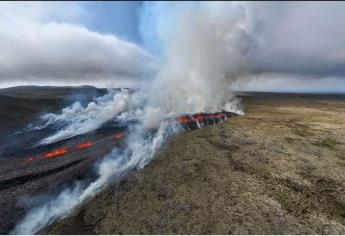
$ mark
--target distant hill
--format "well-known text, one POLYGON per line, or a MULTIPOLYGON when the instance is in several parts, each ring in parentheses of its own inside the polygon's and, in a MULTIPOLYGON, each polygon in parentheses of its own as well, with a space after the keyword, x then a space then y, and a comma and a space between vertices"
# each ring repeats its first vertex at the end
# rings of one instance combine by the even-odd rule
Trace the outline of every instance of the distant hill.
POLYGON ((13 130, 22 128, 26 126, 28 122, 32 120, 42 112, 47 111, 54 111, 62 108, 60 99, 45 98, 43 99, 36 99, 17 97, 12 97, 8 96, 0 95, 0 124, 1 122, 0 131, 1 134, 7 133, 13 130))
POLYGON ((0 89, 0 95, 4 95, 14 97, 40 98, 66 98, 66 96, 89 96, 87 97, 94 96, 98 96, 102 95, 107 92, 105 88, 101 89, 91 86, 86 85, 84 86, 64 86, 60 87, 56 86, 19 86, 0 89))
POLYGON ((82 104, 86 104, 95 97, 101 96, 106 93, 106 89, 100 89, 90 86, 66 87, 42 86, 19 86, 1 89, 0 90, 0 134, 3 135, 13 132, 19 129, 23 128, 31 122, 36 120, 39 115, 46 112, 57 112, 64 107, 69 105, 76 101, 80 101, 82 104))

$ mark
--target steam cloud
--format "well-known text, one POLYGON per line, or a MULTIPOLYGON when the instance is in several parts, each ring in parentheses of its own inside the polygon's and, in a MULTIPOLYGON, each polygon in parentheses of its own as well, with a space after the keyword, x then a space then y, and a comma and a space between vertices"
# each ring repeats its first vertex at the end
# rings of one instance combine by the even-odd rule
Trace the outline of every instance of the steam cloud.
MULTIPOLYGON (((244 63, 253 78, 271 77, 263 82, 270 89, 280 90, 287 86, 293 91, 294 85, 305 84, 303 90, 310 90, 322 79, 328 79, 330 86, 325 91, 339 90, 337 81, 345 78, 345 55, 345 30, 338 25, 345 20, 345 2, 256 2, 218 3, 143 3, 139 24, 134 18, 128 27, 137 35, 139 30, 145 42, 145 49, 110 34, 105 34, 87 24, 93 17, 102 18, 94 11, 92 3, 45 3, 41 2, 17 3, 4 2, 0 4, 0 52, 0 86, 40 84, 51 85, 75 85, 90 84, 101 87, 118 84, 129 86, 147 80, 142 78, 152 78, 158 70, 155 59, 147 50, 155 54, 168 56, 171 47, 180 47, 180 44, 171 44, 176 37, 187 41, 194 38, 187 32, 174 26, 198 30, 185 24, 197 23, 197 28, 204 28, 202 33, 211 35, 220 31, 227 32, 231 24, 237 24, 231 34, 233 39, 239 37, 231 47, 243 53, 232 52, 226 55, 221 62, 229 67, 244 63), (199 8, 203 8, 216 24, 208 24, 206 17, 201 21, 197 21, 199 8), (183 14, 190 14, 190 18, 181 24, 183 14), (244 59, 235 60, 234 55, 244 59), (280 85, 274 84, 276 77, 280 85), (227 60, 231 54, 231 61, 227 60), (219 25, 223 21, 224 25, 219 25)), ((140 7, 142 3, 129 3, 126 9, 131 9, 130 17, 125 19, 133 18, 140 7)), ((252 88, 264 90, 267 88, 260 83, 252 88)), ((113 3, 102 3, 108 9, 115 8, 113 3)), ((208 39, 212 46, 217 48, 219 44, 214 44, 208 39)), ((205 42, 192 41, 203 46, 205 42)), ((322 91, 322 86, 316 88, 322 91)), ((195 59, 194 55, 189 57, 195 59)))
POLYGON ((132 93, 127 89, 123 89, 120 91, 111 90, 105 95, 96 99, 97 100, 91 102, 84 108, 79 101, 68 107, 64 108, 60 114, 51 113, 45 114, 40 118, 46 123, 41 128, 43 128, 51 124, 59 124, 64 126, 59 132, 40 141, 39 145, 53 143, 63 139, 69 138, 95 130, 110 120, 116 119, 119 121, 134 119, 142 115, 143 111, 142 110, 144 99, 136 93, 132 93))
POLYGON ((62 84, 97 84, 98 79, 104 82, 100 85, 104 85, 108 81, 123 83, 125 81, 135 81, 139 79, 151 78, 156 70, 156 63, 154 57, 136 44, 128 42, 119 38, 114 35, 98 33, 90 30, 79 23, 75 23, 76 19, 81 17, 83 10, 78 3, 47 3, 33 2, 25 3, 1 2, 0 7, 0 49, 1 53, 0 60, 0 83, 16 84, 18 80, 20 85, 27 84, 31 85, 35 83, 62 84))
MULTIPOLYGON (((158 19, 159 25, 156 26, 161 45, 166 45, 163 52, 164 62, 151 89, 151 94, 155 94, 151 99, 150 104, 163 110, 164 113, 172 112, 177 113, 213 112, 221 110, 240 112, 237 102, 233 101, 234 95, 231 89, 232 83, 245 74, 246 63, 254 46, 253 40, 246 31, 245 24, 246 17, 242 5, 230 3, 212 3, 202 2, 198 3, 177 4, 172 6, 168 21, 163 19, 158 19), (169 29, 168 33, 162 29, 169 29), (171 31, 171 25, 175 26, 171 31)), ((166 17, 167 5, 161 4, 160 7, 152 6, 150 11, 159 16, 166 17)))
MULTIPOLYGON (((96 129, 101 125, 111 119, 128 119, 139 116, 140 120, 139 124, 130 129, 127 147, 125 151, 115 150, 98 166, 98 179, 84 189, 77 186, 73 189, 68 189, 62 192, 59 196, 28 212, 24 219, 18 224, 12 233, 22 234, 35 233, 40 229, 58 218, 68 215, 74 208, 101 191, 111 182, 122 177, 129 171, 136 168, 143 168, 154 156, 156 149, 160 147, 168 135, 179 130, 176 127, 161 120, 165 115, 174 114, 202 112, 211 112, 224 110, 242 113, 239 104, 231 90, 232 83, 245 73, 246 61, 250 55, 252 40, 245 30, 245 13, 241 5, 230 3, 185 3, 183 4, 173 4, 169 11, 170 20, 157 19, 157 28, 169 29, 169 32, 159 30, 159 39, 164 46, 162 66, 151 87, 141 89, 138 93, 130 94, 126 90, 116 94, 110 93, 83 107, 78 103, 66 108, 59 114, 48 114, 42 118, 49 124, 61 122, 67 124, 60 132, 43 140, 42 144, 52 142, 96 129), (152 127, 157 129, 152 135, 152 127)), ((165 5, 155 5, 153 9, 143 9, 158 11, 158 16, 163 17, 162 11, 167 9, 165 5)))
POLYGON ((113 150, 98 167, 98 179, 94 182, 90 184, 87 188, 83 189, 77 184, 72 188, 67 189, 61 192, 57 197, 50 200, 37 208, 32 209, 24 218, 21 223, 17 225, 11 233, 14 234, 33 234, 58 218, 66 216, 76 207, 86 200, 89 199, 101 191, 113 181, 119 179, 129 171, 135 168, 142 169, 153 157, 156 149, 160 147, 167 135, 178 130, 178 127, 171 126, 163 122, 157 132, 153 135, 147 135, 146 130, 143 130, 142 126, 133 127, 134 130, 130 133, 127 150, 123 152, 119 150, 113 150))

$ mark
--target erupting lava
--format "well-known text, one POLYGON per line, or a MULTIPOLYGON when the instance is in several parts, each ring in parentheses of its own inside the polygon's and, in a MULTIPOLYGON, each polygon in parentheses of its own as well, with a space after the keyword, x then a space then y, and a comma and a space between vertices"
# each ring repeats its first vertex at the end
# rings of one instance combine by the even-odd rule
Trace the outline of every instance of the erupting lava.
POLYGON ((196 114, 192 116, 193 118, 193 120, 197 120, 198 121, 203 120, 207 117, 203 115, 205 114, 196 114))
POLYGON ((206 125, 211 125, 220 123, 230 117, 238 115, 236 114, 231 112, 221 111, 223 112, 211 113, 199 113, 192 115, 186 115, 179 117, 176 118, 176 122, 180 123, 183 127, 185 129, 198 129, 206 125))
POLYGON ((84 148, 88 148, 94 145, 94 143, 89 141, 88 142, 79 144, 78 147, 80 149, 84 148))
MULTIPOLYGON (((229 117, 236 115, 236 114, 228 112, 219 112, 207 114, 203 113, 199 113, 192 115, 187 115, 175 118, 177 122, 181 124, 185 129, 194 129, 199 128, 203 125, 215 124, 220 122, 229 117)), ((80 151, 81 149, 85 149, 93 147, 93 146, 100 141, 85 141, 73 147, 62 147, 58 148, 46 153, 39 154, 35 156, 29 156, 24 158, 24 162, 28 162, 40 159, 46 159, 53 158, 74 152, 80 151)), ((125 132, 119 132, 107 137, 106 139, 111 138, 116 140, 120 140, 124 138, 126 134, 125 132)))
POLYGON ((180 117, 175 120, 179 123, 186 123, 191 121, 189 118, 185 117, 180 117))
POLYGON ((47 158, 51 158, 62 155, 66 154, 68 152, 66 148, 62 147, 60 148, 58 148, 52 151, 53 152, 49 152, 44 156, 47 158))
MULTIPOLYGON (((60 156, 74 152, 75 152, 81 149, 84 149, 93 147, 95 144, 96 143, 91 141, 87 141, 82 143, 81 143, 74 147, 67 148, 65 147, 60 147, 49 152, 41 154, 39 154, 35 156, 29 156, 24 158, 25 163, 26 162, 30 162, 35 160, 44 159, 54 158, 60 156)), ((126 135, 122 132, 118 132, 120 133, 115 133, 112 137, 119 141, 121 139, 126 135)))

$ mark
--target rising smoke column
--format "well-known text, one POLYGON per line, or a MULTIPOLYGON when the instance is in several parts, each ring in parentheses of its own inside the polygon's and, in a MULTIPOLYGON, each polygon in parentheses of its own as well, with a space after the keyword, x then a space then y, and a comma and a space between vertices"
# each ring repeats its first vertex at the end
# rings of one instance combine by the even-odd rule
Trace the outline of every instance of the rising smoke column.
POLYGON ((248 32, 245 8, 240 3, 228 3, 192 2, 190 3, 160 3, 156 5, 148 5, 144 15, 146 20, 148 13, 154 13, 157 19, 153 33, 157 34, 158 44, 164 48, 156 50, 163 54, 163 61, 162 66, 151 88, 152 90, 151 104, 161 109, 166 113, 182 113, 213 112, 224 110, 241 113, 231 88, 233 82, 246 74, 246 68, 253 51, 257 45, 256 41, 248 32))
MULTIPOLYGON (((232 82, 245 73, 246 63, 255 42, 245 30, 245 10, 240 4, 230 3, 151 3, 144 5, 142 23, 147 19, 156 24, 152 26, 158 39, 157 44, 162 46, 162 50, 157 50, 162 57, 162 64, 156 78, 149 87, 139 92, 139 97, 149 94, 147 101, 142 103, 147 105, 142 109, 143 113, 138 126, 130 128, 127 149, 122 151, 116 150, 109 154, 98 167, 99 178, 85 188, 76 187, 62 191, 60 195, 31 210, 17 226, 12 233, 23 234, 29 234, 34 233, 57 219, 68 215, 74 208, 101 191, 110 183, 124 176, 128 171, 138 168, 143 168, 154 156, 155 152, 169 135, 179 129, 161 121, 165 114, 178 113, 213 112, 223 110, 241 113, 238 102, 235 98, 231 88, 232 82), (146 17, 148 12, 157 16, 155 20, 146 17), (151 134, 153 127, 157 127, 156 131, 151 134)), ((86 123, 91 125, 94 130, 100 125, 97 114, 89 116, 87 112, 94 109, 101 113, 103 108, 84 109, 79 107, 81 118, 66 120, 68 132, 67 136, 71 137, 69 132, 75 127, 82 127, 87 116, 86 123), (92 126, 93 120, 97 125, 92 126)), ((122 116, 123 111, 131 113, 134 108, 126 105, 115 111, 113 116, 122 116)), ((110 103, 116 106, 117 102, 122 102, 121 97, 110 96, 110 101, 105 102, 105 108, 110 103)), ((64 135, 55 134, 55 138, 62 139, 64 135)), ((125 101, 131 101, 130 97, 126 97, 125 101)), ((109 119, 108 115, 101 123, 109 119)))

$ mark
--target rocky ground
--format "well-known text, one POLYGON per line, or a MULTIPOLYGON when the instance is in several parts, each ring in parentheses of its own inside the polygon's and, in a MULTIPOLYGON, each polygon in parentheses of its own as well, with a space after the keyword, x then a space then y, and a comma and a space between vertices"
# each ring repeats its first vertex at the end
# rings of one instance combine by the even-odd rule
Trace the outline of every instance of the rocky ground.
POLYGON ((345 234, 345 140, 345 98, 340 96, 312 96, 265 94, 244 94, 245 116, 232 118, 220 125, 204 127, 203 129, 181 133, 169 139, 157 156, 144 170, 133 173, 120 183, 109 188, 85 204, 72 215, 54 224, 43 232, 50 234, 210 234, 345 234))

